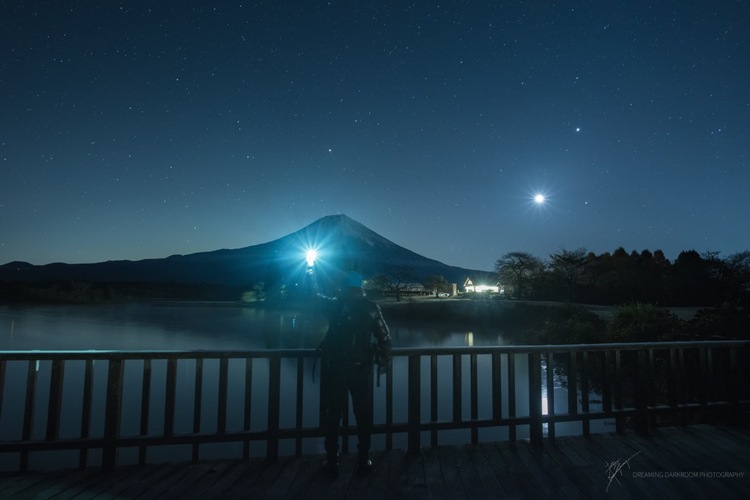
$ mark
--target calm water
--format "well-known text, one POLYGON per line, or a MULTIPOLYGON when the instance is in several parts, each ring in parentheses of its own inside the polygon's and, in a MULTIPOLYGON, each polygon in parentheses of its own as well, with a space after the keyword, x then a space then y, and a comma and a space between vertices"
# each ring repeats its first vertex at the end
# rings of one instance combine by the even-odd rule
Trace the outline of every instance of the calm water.
MULTIPOLYGON (((281 314, 277 312, 219 304, 175 304, 129 304, 121 305, 0 307, 0 350, 64 350, 87 349, 157 350, 170 349, 184 350, 205 349, 230 350, 241 349, 313 348, 318 345, 325 330, 325 322, 319 315, 308 311, 281 314)), ((427 327, 411 324, 401 324, 389 321, 394 347, 422 347, 482 345, 505 345, 503 338, 492 332, 478 332, 458 327, 427 327)))
MULTIPOLYGON (((125 305, 0 307, 0 350, 231 350, 317 347, 327 326, 320 316, 310 311, 283 314, 222 304, 129 304, 125 305)), ((389 321, 394 347, 439 347, 507 344, 497 333, 431 325, 410 325, 389 321)), ((19 439, 24 385, 13 381, 24 381, 26 367, 17 362, 8 364, 3 409, 0 419, 0 440, 19 439)), ((66 364, 65 385, 73 389, 65 393, 61 436, 76 437, 80 423, 81 388, 84 367, 82 362, 70 362, 66 364)), ((140 397, 135 389, 141 387, 142 361, 127 365, 122 435, 138 435, 140 397)), ((242 429, 243 360, 231 360, 227 431, 242 429)), ((216 429, 216 391, 218 376, 218 360, 207 360, 204 369, 204 403, 206 411, 202 412, 202 431, 211 432, 216 429)), ((150 431, 158 434, 163 428, 164 384, 167 363, 155 362, 153 368, 150 431)), ((265 429, 266 367, 258 361, 254 366, 253 409, 253 430, 265 429)), ((192 417, 192 395, 194 391, 194 360, 178 364, 178 407, 192 417)), ((305 369, 304 425, 315 425, 319 409, 317 399, 319 388, 309 365, 305 369)), ((525 355, 516 357, 516 388, 518 415, 528 414, 527 366, 525 355)), ((395 421, 405 421, 407 409, 404 384, 395 383, 394 415, 395 421)), ((438 388, 451 387, 452 361, 449 355, 438 360, 438 388)), ((239 445, 229 444, 203 448, 203 458, 230 456, 239 454, 239 445)), ((294 362, 282 364, 282 394, 295 392, 294 362)), ((422 365, 422 412, 429 412, 429 364, 426 359, 422 365)), ((468 431, 441 432, 441 444, 460 444, 468 441, 468 431)), ((490 358, 481 355, 478 360, 480 392, 491 375, 490 358)), ((381 387, 375 389, 375 421, 384 421, 385 390, 381 387)), ((439 397, 439 420, 450 420, 452 413, 451 396, 439 397)), ((405 358, 395 358, 393 369, 394 381, 407 380, 407 367, 405 358)), ((293 401, 282 402, 282 426, 294 426, 293 401)), ((95 397, 105 397, 105 369, 103 365, 96 378, 95 397)), ((507 439, 507 428, 480 431, 483 439, 507 439)), ((564 413, 567 395, 563 387, 555 386, 557 411, 564 413)), ((557 435, 581 433, 579 424, 557 424, 557 435)), ((489 394, 480 397, 480 418, 486 418, 491 412, 489 394)), ((156 450, 148 456, 153 460, 172 458, 174 450, 156 450)), ((191 421, 177 418, 175 432, 192 432, 191 421)), ((40 363, 38 381, 49 380, 50 363, 40 363)), ((306 443, 306 452, 322 452, 321 439, 306 443)), ((92 435, 103 433, 102 419, 94 414, 92 435)), ((33 436, 44 436, 44 418, 37 418, 33 436)), ((468 361, 462 364, 464 385, 470 380, 468 361)), ((503 407, 507 417, 507 380, 505 376, 503 390, 503 407)), ((611 430, 601 422, 592 424, 592 431, 611 430)), ((374 447, 384 447, 382 436, 374 436, 374 447)), ((403 435, 393 443, 398 447, 405 447, 403 435)), ((518 428, 518 438, 527 437, 527 430, 518 428)), ((263 455, 265 445, 258 443, 257 454, 263 455)), ((469 403, 466 399, 463 412, 468 419, 469 403)), ((468 384, 463 391, 464 400, 469 396, 468 384)), ((546 396, 541 403, 546 407, 546 396)))

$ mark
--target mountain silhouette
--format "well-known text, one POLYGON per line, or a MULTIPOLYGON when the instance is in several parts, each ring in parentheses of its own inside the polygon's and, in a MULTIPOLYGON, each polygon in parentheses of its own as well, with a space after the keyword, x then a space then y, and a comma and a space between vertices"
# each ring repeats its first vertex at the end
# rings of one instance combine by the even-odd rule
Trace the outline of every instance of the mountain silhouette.
POLYGON ((123 282, 194 284, 206 284, 232 286, 245 286, 259 282, 270 283, 291 282, 303 274, 306 267, 305 254, 307 249, 314 248, 319 252, 319 258, 315 265, 316 271, 323 278, 332 276, 340 270, 356 270, 366 278, 396 270, 406 271, 416 281, 423 281, 431 276, 441 275, 449 282, 461 284, 469 276, 484 276, 490 273, 447 265, 435 260, 424 257, 392 242, 345 215, 330 215, 322 218, 298 231, 271 242, 237 249, 225 249, 157 259, 110 261, 86 264, 55 263, 38 266, 23 262, 13 262, 0 266, 0 281, 33 283, 63 281, 104 282, 112 283, 123 282))

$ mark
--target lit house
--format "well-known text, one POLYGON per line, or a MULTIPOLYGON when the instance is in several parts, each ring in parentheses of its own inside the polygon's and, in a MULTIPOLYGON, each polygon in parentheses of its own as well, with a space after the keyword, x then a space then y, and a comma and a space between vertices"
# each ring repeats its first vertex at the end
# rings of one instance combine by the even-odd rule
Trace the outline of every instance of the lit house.
POLYGON ((496 293, 500 294, 504 293, 505 289, 498 281, 493 284, 487 284, 492 282, 486 281, 483 282, 477 279, 476 285, 470 276, 465 281, 463 287, 465 292, 475 292, 479 293, 483 292, 492 293, 496 293))

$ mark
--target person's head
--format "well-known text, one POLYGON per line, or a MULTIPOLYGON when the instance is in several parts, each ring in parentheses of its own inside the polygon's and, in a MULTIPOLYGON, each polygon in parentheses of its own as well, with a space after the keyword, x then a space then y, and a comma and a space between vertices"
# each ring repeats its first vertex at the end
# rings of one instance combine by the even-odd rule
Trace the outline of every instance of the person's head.
POLYGON ((338 294, 342 297, 360 297, 364 295, 364 292, 362 286, 362 278, 360 274, 354 271, 343 273, 338 282, 338 294))

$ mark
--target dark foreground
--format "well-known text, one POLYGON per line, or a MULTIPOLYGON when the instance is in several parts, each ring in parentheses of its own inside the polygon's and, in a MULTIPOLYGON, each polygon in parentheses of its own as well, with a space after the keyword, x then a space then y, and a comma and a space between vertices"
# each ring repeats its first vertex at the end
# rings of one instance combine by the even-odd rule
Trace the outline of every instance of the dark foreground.
POLYGON ((277 464, 267 465, 264 460, 203 462, 196 464, 166 464, 142 466, 123 466, 108 474, 95 470, 17 474, 3 473, 0 477, 0 498, 81 498, 290 498, 624 498, 750 498, 750 429, 701 425, 688 427, 659 429, 646 439, 633 433, 595 435, 588 439, 581 437, 559 438, 536 449, 527 442, 506 442, 426 449, 419 455, 408 455, 401 450, 375 452, 375 468, 367 478, 354 475, 354 457, 343 457, 339 478, 332 480, 321 471, 323 457, 282 458, 277 464))

